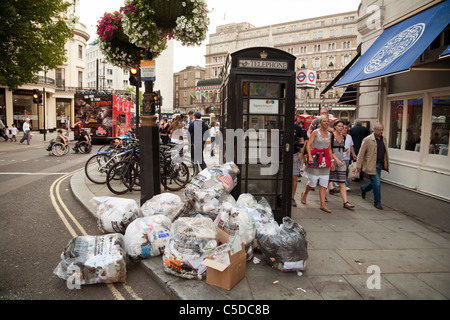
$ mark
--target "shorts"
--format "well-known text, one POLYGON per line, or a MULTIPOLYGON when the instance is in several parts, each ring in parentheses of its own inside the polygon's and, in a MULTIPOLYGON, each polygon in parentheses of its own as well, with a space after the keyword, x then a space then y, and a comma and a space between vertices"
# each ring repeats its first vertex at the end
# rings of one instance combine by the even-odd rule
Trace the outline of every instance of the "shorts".
POLYGON ((329 175, 317 175, 305 174, 308 179, 308 181, 307 185, 313 188, 315 188, 319 182, 319 185, 327 189, 329 180, 329 175))
POLYGON ((299 153, 295 153, 293 157, 293 176, 299 176, 300 174, 300 161, 298 159, 299 153))

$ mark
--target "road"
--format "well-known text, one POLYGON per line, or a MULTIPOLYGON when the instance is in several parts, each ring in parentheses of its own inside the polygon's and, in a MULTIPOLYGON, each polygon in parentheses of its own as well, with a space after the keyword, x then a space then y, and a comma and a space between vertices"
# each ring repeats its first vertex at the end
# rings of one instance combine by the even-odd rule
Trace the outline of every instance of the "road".
POLYGON ((0 142, 0 218, 0 268, 2 272, 0 276, 0 300, 7 300, 166 300, 175 299, 156 283, 152 279, 140 265, 127 262, 127 280, 125 284, 108 284, 85 285, 78 289, 69 289, 65 281, 56 276, 53 271, 59 262, 61 253, 69 241, 73 236, 102 234, 98 228, 96 221, 73 196, 69 184, 71 174, 83 167, 89 155, 70 153, 62 157, 49 156, 45 149, 45 145, 37 143, 31 146, 0 142))

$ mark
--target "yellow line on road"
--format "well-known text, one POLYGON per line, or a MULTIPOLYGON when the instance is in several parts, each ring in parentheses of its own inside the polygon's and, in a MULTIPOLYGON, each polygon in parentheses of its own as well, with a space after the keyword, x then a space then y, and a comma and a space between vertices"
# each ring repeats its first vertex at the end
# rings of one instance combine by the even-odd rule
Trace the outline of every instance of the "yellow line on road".
MULTIPOLYGON (((84 168, 82 168, 69 173, 68 173, 54 181, 50 188, 50 198, 53 205, 58 215, 70 233, 72 237, 78 237, 77 232, 73 229, 68 220, 62 211, 59 205, 60 204, 63 209, 80 231, 83 236, 88 235, 86 231, 72 214, 62 200, 60 194, 59 189, 62 182, 66 179, 84 168)), ((108 289, 110 290, 116 300, 125 300, 125 298, 113 284, 107 284, 108 289)), ((129 285, 123 284, 123 286, 128 293, 136 300, 142 300, 134 291, 129 285)))

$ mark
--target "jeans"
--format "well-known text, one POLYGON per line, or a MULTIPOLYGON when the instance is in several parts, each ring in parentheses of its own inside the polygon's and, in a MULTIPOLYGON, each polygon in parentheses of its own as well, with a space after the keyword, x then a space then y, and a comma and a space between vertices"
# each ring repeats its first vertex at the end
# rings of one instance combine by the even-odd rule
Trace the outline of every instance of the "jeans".
POLYGON ((30 131, 25 131, 23 136, 21 140, 20 141, 21 144, 24 140, 27 140, 27 144, 30 145, 30 131))
POLYGON ((373 190, 374 198, 374 205, 382 203, 381 202, 381 180, 380 182, 382 167, 382 163, 377 163, 376 166, 376 174, 374 175, 369 175, 370 179, 370 182, 362 186, 361 188, 363 192, 367 192, 371 190, 373 190))
POLYGON ((210 155, 213 156, 214 156, 214 149, 215 141, 215 137, 211 137, 210 139, 211 143, 211 150, 210 155))

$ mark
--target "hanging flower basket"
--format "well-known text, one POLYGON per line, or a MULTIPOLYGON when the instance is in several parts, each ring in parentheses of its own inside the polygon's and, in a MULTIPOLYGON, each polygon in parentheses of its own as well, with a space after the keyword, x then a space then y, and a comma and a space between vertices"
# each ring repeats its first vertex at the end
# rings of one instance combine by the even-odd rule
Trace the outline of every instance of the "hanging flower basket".
POLYGON ((177 26, 176 22, 177 18, 181 16, 186 15, 188 8, 186 4, 186 0, 147 0, 148 5, 155 11, 155 21, 158 26, 163 29, 168 30, 172 30, 177 26))
POLYGON ((128 68, 138 66, 145 53, 144 49, 135 45, 136 44, 131 43, 129 37, 124 32, 122 22, 123 14, 117 11, 113 13, 105 13, 103 17, 98 21, 97 32, 100 48, 105 55, 106 60, 112 63, 113 65, 124 68, 128 68))
POLYGON ((151 51, 155 59, 167 46, 167 41, 174 38, 184 45, 200 45, 206 38, 209 22, 207 7, 205 0, 126 0, 124 6, 120 8, 120 12, 107 13, 98 21, 97 30, 101 49, 108 60, 115 65, 126 68, 139 65, 146 51, 151 51))
POLYGON ((139 47, 145 48, 149 50, 153 53, 153 57, 157 57, 161 52, 167 48, 167 41, 169 37, 169 32, 162 29, 155 23, 155 12, 146 1, 132 0, 127 0, 124 7, 120 8, 123 15, 123 28, 125 33, 129 38, 131 42, 139 47))

